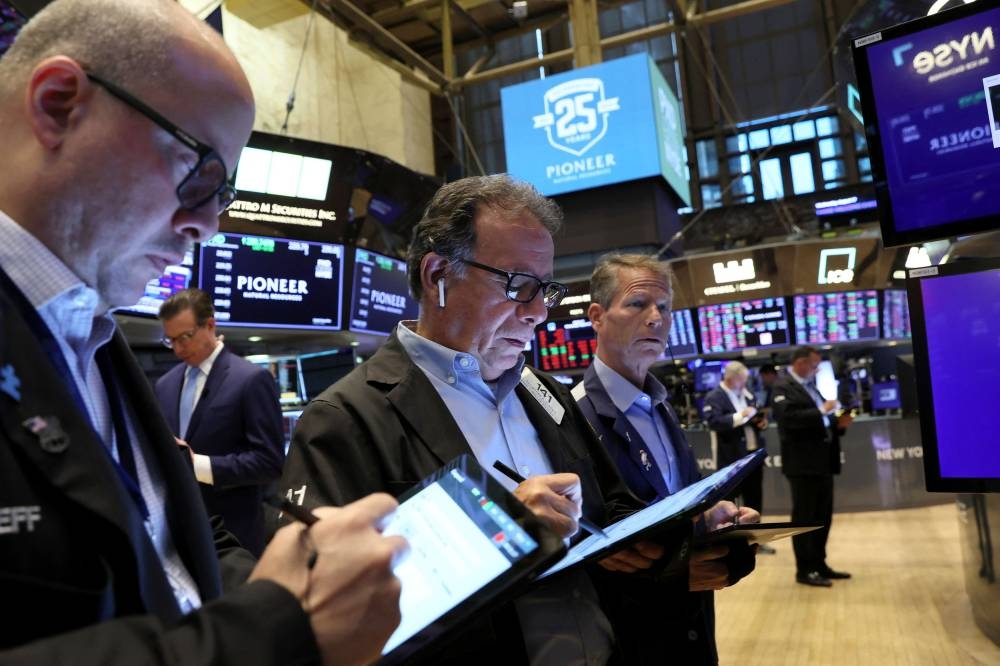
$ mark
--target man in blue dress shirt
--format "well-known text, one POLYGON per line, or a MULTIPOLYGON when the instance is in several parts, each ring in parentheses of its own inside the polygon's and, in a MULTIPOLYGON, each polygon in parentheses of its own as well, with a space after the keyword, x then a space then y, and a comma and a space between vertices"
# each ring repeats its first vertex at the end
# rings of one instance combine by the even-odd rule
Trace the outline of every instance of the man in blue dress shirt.
MULTIPOLYGON (((699 480, 700 472, 661 383, 648 370, 664 353, 671 324, 672 274, 668 266, 644 254, 607 255, 597 265, 591 279, 591 302, 588 313, 598 339, 596 358, 572 394, 611 455, 633 493, 650 504, 699 480)), ((718 663, 714 637, 714 611, 711 591, 727 586, 738 574, 730 572, 726 546, 715 546, 691 554, 689 592, 679 591, 628 576, 610 575, 600 580, 602 590, 610 590, 611 620, 625 647, 629 664, 661 664, 670 657, 685 665, 718 663)), ((739 522, 756 522, 760 514, 747 507, 738 510, 731 502, 721 502, 705 514, 702 529, 714 529, 730 523, 739 511, 739 522)), ((746 570, 753 555, 747 550, 740 567, 746 570)))

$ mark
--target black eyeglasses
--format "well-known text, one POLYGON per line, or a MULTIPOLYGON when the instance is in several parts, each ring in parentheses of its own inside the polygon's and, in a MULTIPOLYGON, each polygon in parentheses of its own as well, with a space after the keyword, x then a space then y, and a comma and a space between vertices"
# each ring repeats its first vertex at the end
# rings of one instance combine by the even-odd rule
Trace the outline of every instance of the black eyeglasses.
POLYGON ((161 343, 168 349, 173 349, 177 344, 186 345, 193 338, 197 331, 204 327, 204 324, 198 324, 192 329, 182 333, 174 337, 164 336, 160 338, 161 343))
POLYGON ((229 182, 227 169, 223 160, 213 148, 197 140, 153 109, 120 87, 92 73, 87 72, 88 78, 105 89, 110 94, 145 116, 198 155, 198 161, 176 188, 176 194, 182 208, 191 211, 198 209, 216 197, 219 212, 223 211, 231 205, 236 197, 236 190, 229 182))
POLYGON ((516 302, 525 303, 531 303, 539 292, 542 291, 542 300, 547 309, 557 306, 568 291, 568 287, 562 283, 551 281, 543 281, 530 274, 506 271, 470 260, 460 259, 458 261, 481 270, 505 277, 507 281, 505 291, 508 299, 516 302))

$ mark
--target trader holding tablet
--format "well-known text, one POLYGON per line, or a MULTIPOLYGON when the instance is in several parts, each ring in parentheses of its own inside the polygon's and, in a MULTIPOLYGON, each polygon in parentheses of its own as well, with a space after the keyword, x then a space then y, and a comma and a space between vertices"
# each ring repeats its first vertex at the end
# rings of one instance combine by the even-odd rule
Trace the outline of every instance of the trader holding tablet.
MULTIPOLYGON (((461 453, 473 453, 482 467, 489 471, 498 460, 528 479, 519 485, 498 473, 493 475, 562 537, 574 535, 581 512, 600 526, 641 506, 629 492, 566 389, 549 377, 523 367, 522 352, 536 329, 567 289, 551 279, 554 252, 552 236, 562 222, 559 208, 528 185, 498 175, 454 181, 438 191, 415 230, 407 265, 411 289, 420 302, 420 319, 401 323, 377 354, 308 405, 294 433, 281 487, 307 505, 346 503, 376 490, 398 495, 461 453)), ((578 568, 537 584, 510 605, 485 617, 477 617, 434 663, 603 664, 612 656, 614 637, 588 576, 578 568)), ((645 557, 632 550, 618 556, 637 568, 649 567, 664 549, 650 546, 645 557)))
MULTIPOLYGON (((699 480, 701 475, 662 385, 648 370, 664 353, 671 324, 672 274, 668 266, 646 255, 622 254, 603 257, 592 274, 590 289, 592 302, 587 311, 598 339, 597 356, 573 394, 632 490, 640 498, 650 503, 669 496, 699 480)), ((617 635, 622 644, 628 664, 662 664, 668 657, 686 665, 718 663, 714 637, 714 610, 711 590, 724 587, 753 568, 753 551, 733 546, 712 546, 691 555, 689 592, 651 583, 633 576, 609 575, 597 578, 617 635)), ((739 518, 738 522, 758 522, 760 514, 748 507, 738 510, 731 502, 720 502, 706 514, 703 529, 713 529, 739 518)))

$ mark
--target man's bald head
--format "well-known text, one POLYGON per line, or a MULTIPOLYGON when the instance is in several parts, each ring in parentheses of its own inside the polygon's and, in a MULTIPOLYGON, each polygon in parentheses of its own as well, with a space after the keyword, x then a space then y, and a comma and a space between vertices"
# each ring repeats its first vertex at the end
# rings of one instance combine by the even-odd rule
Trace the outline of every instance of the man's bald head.
POLYGON ((7 98, 26 83, 34 67, 46 58, 59 55, 70 57, 86 68, 131 89, 141 84, 154 85, 172 82, 176 75, 174 61, 177 52, 195 46, 199 51, 211 53, 227 64, 238 67, 219 35, 173 0, 54 0, 27 23, 0 62, 0 93, 7 98))
MULTIPOLYGON (((147 280, 156 277, 166 263, 177 263, 190 243, 214 234, 218 227, 218 198, 210 196, 195 208, 187 208, 179 189, 204 162, 203 154, 217 153, 230 175, 253 127, 253 95, 242 69, 219 35, 172 0, 55 0, 28 22, 0 63, 0 124, 8 159, 0 162, 0 209, 42 242, 87 284, 98 291, 106 306, 134 304, 147 280), (166 130, 143 109, 148 106, 177 130, 166 130), (110 92, 110 85, 141 101, 138 105, 110 92), (182 137, 190 137, 204 145, 197 149, 182 137)), ((218 173, 220 190, 226 174, 218 173)))

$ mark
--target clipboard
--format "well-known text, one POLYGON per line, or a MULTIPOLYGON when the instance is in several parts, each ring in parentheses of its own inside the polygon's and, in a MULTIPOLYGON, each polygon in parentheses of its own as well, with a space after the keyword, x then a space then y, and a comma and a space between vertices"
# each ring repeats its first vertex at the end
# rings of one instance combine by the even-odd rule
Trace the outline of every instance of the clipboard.
POLYGON ((796 535, 806 533, 821 528, 823 524, 795 522, 778 522, 776 523, 748 523, 729 526, 699 535, 695 538, 694 545, 703 545, 721 543, 738 539, 745 539, 751 544, 762 544, 796 535))
POLYGON ((763 449, 758 449, 711 475, 604 528, 608 536, 591 535, 574 545, 562 559, 541 574, 538 578, 544 578, 566 569, 601 559, 634 543, 667 531, 698 514, 732 493, 747 476, 762 465, 768 453, 763 449))

